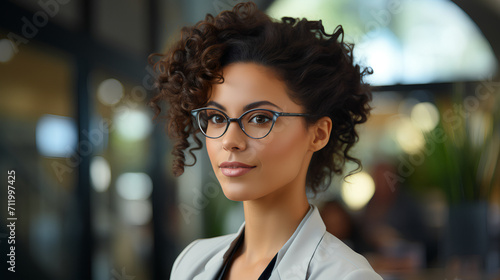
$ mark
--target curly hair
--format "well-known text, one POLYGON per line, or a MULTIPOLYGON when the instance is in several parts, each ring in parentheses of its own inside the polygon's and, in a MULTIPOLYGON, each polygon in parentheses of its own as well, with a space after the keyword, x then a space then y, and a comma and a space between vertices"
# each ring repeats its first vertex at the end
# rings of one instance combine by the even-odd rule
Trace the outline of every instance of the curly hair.
POLYGON ((184 166, 192 166, 185 163, 185 150, 190 147, 188 138, 192 135, 196 145, 188 150, 196 162, 196 158, 192 151, 202 149, 202 143, 197 136, 198 129, 190 114, 191 110, 204 106, 209 101, 212 84, 223 83, 222 67, 237 62, 252 62, 273 69, 279 78, 285 82, 290 98, 304 108, 305 112, 313 116, 307 119, 309 125, 327 115, 332 121, 332 130, 329 141, 325 147, 313 154, 306 176, 306 185, 315 193, 330 184, 333 174, 342 174, 346 161, 352 161, 358 165, 349 175, 361 169, 361 161, 348 153, 359 138, 354 126, 366 122, 371 109, 368 103, 372 98, 370 85, 363 81, 364 76, 372 73, 371 68, 365 68, 353 62, 353 45, 344 42, 344 32, 340 24, 331 35, 326 33, 321 21, 283 17, 281 21, 274 20, 258 9, 253 2, 237 4, 231 11, 224 11, 214 17, 210 14, 193 26, 185 27, 181 30, 181 38, 164 54, 150 54, 149 61, 157 75, 156 85, 158 92, 151 100, 150 105, 155 111, 155 119, 161 114, 160 103, 165 102, 169 105, 166 117, 166 130, 174 142, 172 154, 174 155, 173 172, 176 177, 184 173, 184 166))

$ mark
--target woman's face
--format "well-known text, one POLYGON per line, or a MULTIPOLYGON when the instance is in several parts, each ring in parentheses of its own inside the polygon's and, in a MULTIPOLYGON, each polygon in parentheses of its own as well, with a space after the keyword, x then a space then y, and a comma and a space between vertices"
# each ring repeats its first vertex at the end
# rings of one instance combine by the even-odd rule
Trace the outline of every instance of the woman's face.
MULTIPOLYGON (((215 139, 206 138, 206 143, 208 154, 215 173, 227 198, 236 201, 256 200, 270 195, 276 195, 280 196, 293 189, 305 191, 305 179, 312 152, 309 144, 313 136, 303 117, 279 117, 269 135, 261 139, 252 139, 245 134, 236 122, 231 122, 227 131, 222 137, 215 139), (241 167, 242 164, 250 167, 241 167)), ((207 107, 219 108, 231 118, 238 118, 249 109, 258 108, 268 109, 280 112, 297 113, 303 113, 303 108, 291 100, 286 92, 286 86, 269 68, 253 63, 233 63, 223 68, 224 83, 213 85, 212 94, 207 107)))

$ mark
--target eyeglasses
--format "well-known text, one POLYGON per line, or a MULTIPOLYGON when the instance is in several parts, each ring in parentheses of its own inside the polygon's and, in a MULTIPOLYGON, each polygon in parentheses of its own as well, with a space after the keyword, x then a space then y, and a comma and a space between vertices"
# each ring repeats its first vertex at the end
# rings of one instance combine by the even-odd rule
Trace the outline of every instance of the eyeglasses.
POLYGON ((214 139, 218 138, 225 134, 231 122, 237 122, 244 133, 249 137, 255 139, 260 139, 266 137, 271 131, 278 117, 283 116, 309 116, 309 114, 276 112, 276 111, 265 109, 252 109, 244 113, 238 118, 231 118, 224 112, 218 109, 205 107, 190 111, 195 118, 198 125, 201 131, 206 137, 214 139))

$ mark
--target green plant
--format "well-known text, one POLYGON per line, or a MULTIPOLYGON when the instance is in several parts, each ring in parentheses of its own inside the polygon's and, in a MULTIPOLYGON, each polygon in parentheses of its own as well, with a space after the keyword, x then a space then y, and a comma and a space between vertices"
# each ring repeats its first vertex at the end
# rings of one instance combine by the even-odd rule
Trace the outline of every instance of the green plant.
POLYGON ((497 110, 498 98, 494 90, 485 93, 481 91, 478 84, 475 89, 474 95, 466 95, 466 85, 457 83, 454 90, 454 97, 450 105, 442 109, 440 126, 445 131, 444 137, 441 170, 443 178, 441 183, 448 200, 452 204, 468 201, 486 201, 492 192, 495 182, 495 175, 499 171, 500 133, 499 125, 500 115, 497 110))

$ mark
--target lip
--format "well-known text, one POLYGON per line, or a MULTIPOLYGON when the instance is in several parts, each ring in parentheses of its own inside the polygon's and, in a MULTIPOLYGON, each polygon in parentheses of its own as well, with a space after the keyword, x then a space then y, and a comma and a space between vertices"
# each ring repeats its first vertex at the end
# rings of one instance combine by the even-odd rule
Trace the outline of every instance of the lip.
POLYGON ((219 167, 224 175, 230 177, 236 177, 241 176, 247 173, 257 166, 252 166, 239 162, 224 162, 219 165, 219 167))

